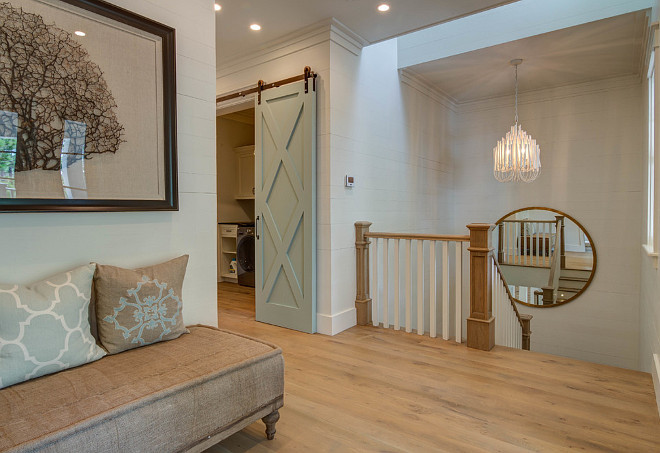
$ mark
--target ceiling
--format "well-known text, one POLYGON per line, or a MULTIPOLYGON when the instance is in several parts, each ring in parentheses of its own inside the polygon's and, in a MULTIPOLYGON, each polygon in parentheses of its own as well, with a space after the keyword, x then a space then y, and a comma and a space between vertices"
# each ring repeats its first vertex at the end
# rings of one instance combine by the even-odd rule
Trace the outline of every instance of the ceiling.
POLYGON ((255 125, 255 108, 250 108, 243 110, 222 115, 222 118, 229 120, 246 124, 255 125))
POLYGON ((519 68, 519 88, 521 92, 567 85, 620 76, 639 74, 646 26, 646 11, 640 11, 560 30, 413 66, 408 68, 458 103, 512 94, 514 90, 514 76, 509 61, 516 58, 523 58, 524 62, 519 68))
POLYGON ((216 0, 222 7, 221 11, 216 13, 216 61, 218 66, 235 57, 248 54, 268 46, 269 43, 311 25, 334 17, 368 42, 374 43, 412 31, 518 0, 319 0, 216 0), (388 3, 392 8, 386 13, 377 12, 377 6, 381 3, 388 3), (258 23, 263 28, 256 33, 248 28, 253 23, 258 23))

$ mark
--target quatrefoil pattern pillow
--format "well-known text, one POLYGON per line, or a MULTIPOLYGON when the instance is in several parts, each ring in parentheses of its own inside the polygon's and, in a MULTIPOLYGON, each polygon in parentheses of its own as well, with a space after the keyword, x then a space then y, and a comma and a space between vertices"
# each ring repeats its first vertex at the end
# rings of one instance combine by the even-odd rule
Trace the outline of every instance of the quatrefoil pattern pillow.
POLYGON ((92 281, 96 265, 87 265, 51 277, 39 282, 28 285, 0 284, 0 389, 14 384, 100 359, 106 354, 97 344, 90 332, 88 316, 92 281))
POLYGON ((181 293, 189 256, 185 255, 170 261, 156 265, 132 270, 108 265, 97 265, 97 271, 94 278, 95 285, 97 326, 99 338, 103 347, 111 354, 161 341, 174 339, 188 332, 183 322, 181 293))

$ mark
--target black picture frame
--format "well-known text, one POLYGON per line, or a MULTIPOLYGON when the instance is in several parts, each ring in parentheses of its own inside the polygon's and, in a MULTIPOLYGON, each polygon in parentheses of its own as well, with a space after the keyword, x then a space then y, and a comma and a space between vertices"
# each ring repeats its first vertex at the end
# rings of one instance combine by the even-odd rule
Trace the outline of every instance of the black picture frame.
POLYGON ((158 37, 162 40, 163 125, 164 161, 164 192, 165 196, 164 200, 118 199, 48 199, 26 198, 0 198, 0 213, 35 212, 109 212, 132 211, 179 211, 177 168, 177 116, 176 93, 176 34, 175 29, 125 9, 100 0, 57 0, 59 1, 99 15, 158 37))

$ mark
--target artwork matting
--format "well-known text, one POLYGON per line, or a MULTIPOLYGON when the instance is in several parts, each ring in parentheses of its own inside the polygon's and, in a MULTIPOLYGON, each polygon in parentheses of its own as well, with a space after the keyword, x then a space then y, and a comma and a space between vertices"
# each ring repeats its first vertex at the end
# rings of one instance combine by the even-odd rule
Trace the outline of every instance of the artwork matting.
POLYGON ((0 81, 0 212, 123 211, 178 210, 176 131, 175 29, 100 0, 0 0, 0 81), (20 21, 20 30, 34 26, 37 39, 28 40, 10 30, 20 21), (21 70, 29 76, 16 86, 8 87, 9 73, 21 70), (51 63, 51 53, 57 69, 40 69, 42 61, 33 61, 36 54, 51 63), (84 37, 73 36, 79 25, 88 32, 84 37), (29 52, 20 53, 21 46, 30 47, 29 52), (31 89, 37 83, 39 90, 31 89))

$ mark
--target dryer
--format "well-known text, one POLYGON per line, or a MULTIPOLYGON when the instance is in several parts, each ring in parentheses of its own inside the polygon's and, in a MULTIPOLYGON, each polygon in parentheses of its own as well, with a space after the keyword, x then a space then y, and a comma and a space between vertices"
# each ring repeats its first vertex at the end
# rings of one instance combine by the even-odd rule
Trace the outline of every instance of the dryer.
POLYGON ((237 264, 237 270, 238 284, 244 286, 255 287, 255 245, 254 226, 239 226, 237 230, 236 260, 237 264))

